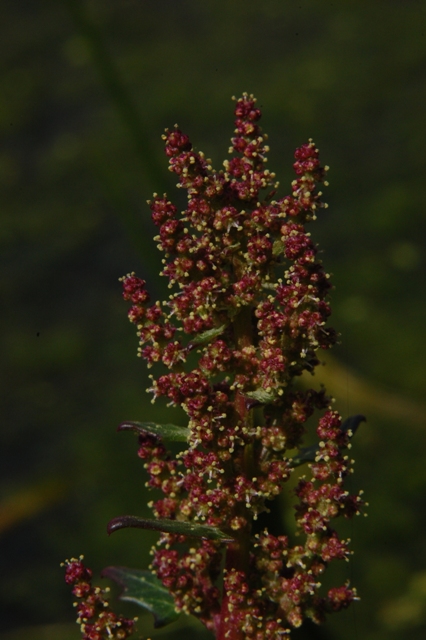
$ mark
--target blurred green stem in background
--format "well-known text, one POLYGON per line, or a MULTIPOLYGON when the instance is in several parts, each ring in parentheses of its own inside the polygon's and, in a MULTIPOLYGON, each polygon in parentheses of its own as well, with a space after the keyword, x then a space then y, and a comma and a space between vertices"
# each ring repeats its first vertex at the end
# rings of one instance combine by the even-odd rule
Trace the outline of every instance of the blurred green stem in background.
MULTIPOLYGON (((164 173, 157 148, 153 145, 145 127, 140 113, 124 83, 104 42, 101 34, 84 3, 79 0, 66 0, 77 32, 87 45, 93 64, 127 132, 141 163, 144 177, 148 188, 163 190, 165 186, 164 173)), ((118 198, 118 193, 112 193, 113 198, 116 202, 123 223, 132 243, 145 258, 152 253, 151 243, 144 240, 147 236, 142 216, 135 211, 133 207, 123 207, 122 198, 118 198)))
POLYGON ((87 43, 93 62, 104 85, 138 153, 147 181, 155 185, 164 183, 164 177, 155 148, 146 132, 143 122, 137 107, 128 92, 95 24, 91 19, 84 3, 79 0, 68 0, 68 5, 77 30, 87 43))

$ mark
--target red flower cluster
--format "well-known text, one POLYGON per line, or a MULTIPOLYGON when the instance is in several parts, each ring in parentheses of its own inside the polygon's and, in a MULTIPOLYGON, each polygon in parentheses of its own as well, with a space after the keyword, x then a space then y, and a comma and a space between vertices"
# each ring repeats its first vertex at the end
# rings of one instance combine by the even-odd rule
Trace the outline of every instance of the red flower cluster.
POLYGON ((145 461, 150 486, 162 491, 164 496, 152 504, 155 516, 218 527, 235 540, 227 546, 223 593, 217 587, 222 551, 220 541, 200 539, 189 543, 184 536, 164 533, 154 553, 152 568, 174 597, 177 609, 198 616, 219 638, 231 640, 279 638, 308 617, 319 623, 326 613, 348 606, 356 592, 345 585, 320 596, 319 576, 332 559, 346 559, 350 551, 329 524, 338 515, 349 517, 360 512, 361 498, 349 495, 341 486, 350 464, 342 452, 348 447, 348 436, 324 391, 298 390, 294 379, 318 365, 317 350, 330 348, 336 341, 336 332, 325 325, 331 312, 327 297, 331 286, 305 224, 315 219, 323 204, 316 184, 324 181, 327 169, 320 166, 317 148, 311 140, 296 150, 291 194, 275 201, 275 175, 265 168, 267 147, 258 122, 261 114, 253 97, 245 94, 235 102, 235 135, 223 170, 215 171, 201 152, 194 151, 188 137, 177 128, 164 134, 170 170, 178 176, 178 186, 188 191, 188 207, 181 215, 167 197, 155 194, 150 206, 153 220, 159 229, 158 248, 164 252, 164 270, 172 292, 168 300, 150 305, 144 282, 131 273, 123 278, 124 298, 132 303, 128 318, 136 325, 140 342, 138 355, 159 368, 149 390, 155 399, 165 397, 172 406, 181 406, 189 417, 189 448, 172 461, 158 437, 141 436, 139 454, 145 461), (306 422, 315 410, 327 410, 318 423, 319 451, 311 468, 312 480, 301 479, 296 490, 299 501, 295 516, 306 543, 293 546, 287 537, 253 533, 253 524, 280 492, 294 469, 288 451, 301 446, 306 422))
POLYGON ((73 593, 80 601, 75 603, 78 615, 77 622, 80 626, 83 640, 124 640, 132 634, 136 618, 132 620, 119 616, 112 612, 105 597, 109 590, 93 587, 91 583, 92 573, 82 562, 83 556, 78 559, 72 558, 61 565, 66 567, 65 578, 66 583, 73 586, 73 593))

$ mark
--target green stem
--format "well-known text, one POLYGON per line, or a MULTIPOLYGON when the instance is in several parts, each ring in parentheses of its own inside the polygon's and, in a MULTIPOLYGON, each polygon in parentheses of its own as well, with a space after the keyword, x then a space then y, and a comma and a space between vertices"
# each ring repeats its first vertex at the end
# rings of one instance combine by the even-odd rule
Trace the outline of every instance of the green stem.
MULTIPOLYGON (((225 569, 228 573, 233 570, 242 571, 247 575, 249 562, 249 547, 252 523, 250 519, 247 526, 237 534, 235 542, 228 545, 225 560, 225 569)), ((239 350, 252 345, 253 341, 252 316, 252 307, 244 307, 233 321, 235 343, 239 350)), ((234 617, 231 613, 229 606, 229 598, 224 591, 222 601, 220 625, 217 636, 217 640, 243 640, 243 632, 238 623, 233 622, 234 617)), ((252 413, 247 407, 246 397, 237 389, 235 396, 234 407, 237 420, 240 427, 249 427, 252 420, 252 413)), ((253 446, 250 444, 245 447, 241 457, 240 464, 241 472, 248 477, 252 477, 254 466, 253 446)), ((238 504, 235 516, 242 516, 247 519, 248 515, 245 505, 238 504)), ((236 613, 234 608, 232 614, 236 613)))
MULTIPOLYGON (((170 182, 165 181, 158 149, 153 145, 142 117, 128 90, 95 22, 91 17, 83 0, 67 0, 67 4, 77 32, 87 45, 93 64, 104 87, 134 147, 142 166, 142 173, 148 187, 160 192, 165 191, 170 182)), ((97 167, 100 172, 104 187, 108 192, 108 198, 114 205, 131 243, 144 259, 145 269, 149 269, 151 264, 156 266, 151 271, 157 273, 157 255, 150 241, 151 233, 140 211, 117 184, 117 175, 114 169, 114 164, 98 162, 97 167)))
POLYGON ((147 182, 153 185, 161 185, 164 181, 162 169, 154 147, 144 125, 138 109, 131 97, 120 75, 96 25, 89 15, 84 2, 77 0, 68 0, 69 9, 77 29, 86 42, 94 64, 103 83, 135 147, 142 164, 147 182))

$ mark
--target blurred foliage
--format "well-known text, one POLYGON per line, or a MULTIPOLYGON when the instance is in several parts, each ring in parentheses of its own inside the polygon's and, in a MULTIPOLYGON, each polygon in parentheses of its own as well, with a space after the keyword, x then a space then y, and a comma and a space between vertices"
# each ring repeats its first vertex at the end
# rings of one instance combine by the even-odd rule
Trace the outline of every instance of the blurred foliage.
MULTIPOLYGON (((182 194, 174 191, 159 135, 176 121, 217 166, 225 156, 232 130, 232 94, 254 92, 264 112, 263 125, 271 140, 270 165, 281 181, 280 196, 289 191, 293 149, 312 135, 320 148, 323 161, 330 165, 329 208, 311 231, 323 249, 325 265, 334 275, 333 324, 342 334, 342 343, 323 372, 343 414, 366 413, 368 418, 353 440, 357 471, 350 483, 365 490, 370 518, 343 524, 353 541, 354 559, 335 570, 336 579, 350 575, 362 598, 356 607, 329 620, 321 637, 350 640, 421 639, 426 633, 425 575, 426 569, 426 438, 424 409, 426 293, 424 285, 426 225, 423 185, 426 168, 426 5, 418 0, 323 2, 235 1, 71 0, 62 3, 3 0, 0 38, 2 89, 0 105, 1 273, 2 428, 0 438, 2 488, 0 492, 2 639, 12 640, 78 639, 70 597, 58 565, 66 557, 83 553, 95 572, 110 564, 146 567, 153 532, 125 531, 109 539, 104 530, 109 518, 126 513, 147 514, 143 472, 132 435, 114 431, 122 420, 164 420, 184 425, 182 416, 149 403, 147 371, 135 356, 136 342, 121 297, 118 277, 132 270, 148 280, 154 298, 166 290, 157 276, 162 260, 150 238, 154 233, 145 199, 166 189, 182 207, 182 194)), ((186 620, 169 633, 188 635, 186 620)), ((191 628, 193 637, 201 637, 199 627, 191 628)))

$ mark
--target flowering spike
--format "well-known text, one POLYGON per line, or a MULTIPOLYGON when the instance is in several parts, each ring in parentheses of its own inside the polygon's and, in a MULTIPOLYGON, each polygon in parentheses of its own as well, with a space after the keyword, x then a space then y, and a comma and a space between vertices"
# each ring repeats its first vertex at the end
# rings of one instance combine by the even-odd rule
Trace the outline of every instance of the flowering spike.
POLYGON ((224 170, 215 171, 203 153, 195 151, 188 137, 176 126, 163 135, 169 167, 188 196, 187 207, 181 214, 166 196, 155 195, 149 205, 158 230, 157 243, 164 256, 162 274, 169 280, 170 297, 152 304, 143 281, 132 273, 122 278, 124 298, 132 303, 128 319, 136 325, 139 342, 138 354, 157 370, 148 390, 154 401, 163 397, 171 407, 180 407, 187 415, 187 429, 151 423, 124 423, 121 428, 135 430, 139 439, 138 453, 148 474, 147 486, 159 490, 163 496, 151 503, 155 521, 126 516, 110 521, 109 532, 131 525, 161 531, 150 568, 173 597, 176 610, 197 616, 218 640, 278 640, 309 618, 320 623, 328 613, 344 608, 357 597, 348 584, 323 592, 318 578, 332 560, 349 558, 349 541, 341 540, 330 523, 338 516, 352 517, 363 509, 360 495, 350 495, 344 488, 344 479, 351 469, 345 451, 354 432, 364 417, 359 414, 343 422, 323 389, 301 390, 296 381, 303 372, 313 373, 319 362, 318 351, 334 346, 338 334, 328 326, 330 281, 317 255, 319 251, 305 228, 325 206, 318 183, 327 185, 318 150, 311 139, 295 151, 294 176, 289 195, 276 199, 275 175, 266 168, 268 147, 259 123, 261 114, 254 97, 245 93, 235 101, 235 128, 224 170), (274 536, 261 525, 269 502, 277 498, 300 463, 308 461, 308 477, 302 476, 296 485, 296 526, 301 536, 297 542, 286 535, 274 536), (318 446, 302 448, 308 419, 317 411, 318 446), (187 444, 174 458, 165 448, 167 438, 187 444), (288 453, 299 448, 297 456, 288 453))
POLYGON ((318 364, 317 350, 330 348, 336 341, 336 332, 328 326, 330 280, 317 257, 317 249, 305 227, 324 206, 317 183, 325 183, 326 168, 321 166, 318 150, 311 139, 296 150, 291 194, 275 201, 275 175, 265 168, 268 148, 259 123, 261 113, 253 96, 245 93, 235 102, 235 132, 223 171, 215 171, 202 153, 194 151, 188 137, 177 127, 163 135, 170 170, 178 176, 178 186, 188 191, 188 208, 180 215, 168 198, 155 195, 150 207, 155 224, 159 225, 159 248, 165 252, 164 271, 172 291, 168 301, 150 306, 144 282, 131 273, 123 279, 124 297, 134 303, 128 317, 137 325, 140 342, 139 353, 151 365, 162 363, 169 371, 152 378, 153 399, 165 397, 171 406, 182 406, 188 417, 189 447, 173 461, 161 442, 152 437, 142 438, 140 452, 149 476, 148 486, 160 489, 165 497, 152 504, 161 531, 161 522, 176 523, 165 528, 153 553, 152 569, 174 597, 176 609, 197 616, 221 640, 264 640, 288 635, 290 627, 299 627, 307 616, 320 623, 326 612, 336 611, 348 605, 356 595, 348 586, 338 587, 321 596, 318 577, 332 559, 348 559, 348 541, 341 541, 329 521, 340 515, 351 517, 362 509, 362 499, 343 490, 344 479, 350 469, 344 451, 363 416, 350 417, 343 425, 323 389, 299 391, 293 382, 305 371, 312 373, 318 364), (310 461, 311 479, 301 478, 297 486, 296 523, 305 543, 294 545, 286 536, 254 535, 253 523, 267 510, 267 502, 280 494, 296 465, 310 461), (228 534, 222 594, 217 586, 224 543, 219 539, 196 539, 189 541, 177 533, 182 524, 208 526, 228 534), (316 409, 324 412, 317 425, 319 445, 302 449, 296 457, 288 458, 287 451, 302 446, 306 422, 316 409))

